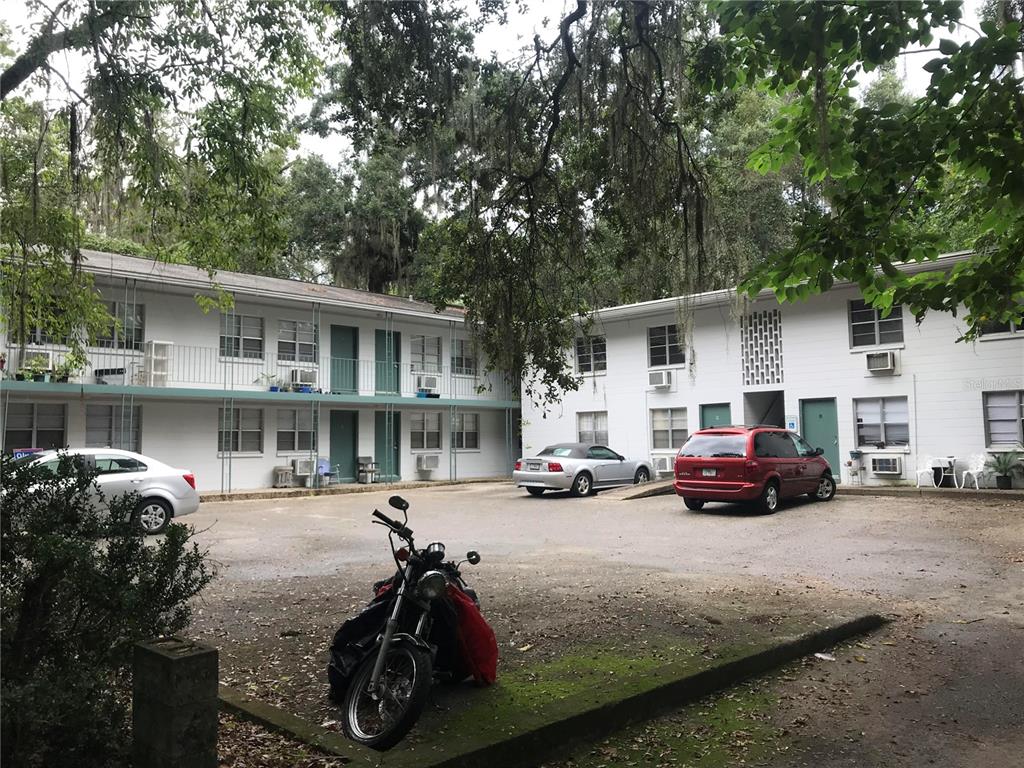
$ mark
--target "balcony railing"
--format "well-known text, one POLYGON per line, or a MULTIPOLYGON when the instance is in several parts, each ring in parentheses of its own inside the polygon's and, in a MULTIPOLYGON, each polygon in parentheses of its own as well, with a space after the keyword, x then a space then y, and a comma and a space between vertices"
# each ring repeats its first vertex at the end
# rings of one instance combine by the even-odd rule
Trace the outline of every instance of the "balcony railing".
MULTIPOLYGON (((150 341, 141 350, 89 348, 87 352, 88 364, 85 370, 75 375, 73 380, 88 384, 114 384, 152 387, 213 388, 237 391, 257 391, 274 389, 356 395, 392 394, 410 397, 435 395, 444 399, 518 400, 518 391, 500 376, 455 372, 448 366, 433 370, 403 362, 394 363, 372 360, 323 357, 301 360, 269 353, 259 357, 235 357, 222 355, 220 349, 150 341)), ((7 345, 5 374, 10 377, 34 357, 49 371, 47 378, 52 380, 69 352, 65 346, 28 345, 22 356, 17 346, 7 345)))

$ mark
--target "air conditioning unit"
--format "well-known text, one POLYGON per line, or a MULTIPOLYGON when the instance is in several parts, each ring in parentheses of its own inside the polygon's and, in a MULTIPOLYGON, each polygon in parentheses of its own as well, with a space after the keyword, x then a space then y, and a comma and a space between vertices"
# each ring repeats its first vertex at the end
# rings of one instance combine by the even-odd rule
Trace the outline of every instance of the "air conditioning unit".
POLYGON ((866 354, 866 367, 869 372, 874 373, 893 372, 895 369, 895 353, 891 351, 875 352, 866 354))
POLYGON ((307 458, 297 458, 292 460, 294 476, 307 476, 313 474, 314 467, 314 463, 313 459, 307 458))
POLYGON ((290 380, 292 385, 315 385, 317 381, 317 371, 314 369, 291 369, 291 373, 290 380))
POLYGON ((655 472, 659 474, 674 472, 674 455, 662 455, 660 456, 652 456, 652 464, 655 472))
POLYGON ((417 454, 416 466, 417 470, 433 470, 439 467, 439 454, 417 454))
POLYGON ((659 370, 657 371, 649 371, 649 387, 654 388, 667 388, 671 386, 671 382, 672 372, 667 370, 659 370))
POLYGON ((41 358, 45 363, 44 370, 50 372, 54 370, 53 351, 37 351, 29 347, 25 349, 22 361, 23 365, 30 361, 34 361, 41 358))
POLYGON ((439 387, 439 378, 437 375, 423 374, 416 374, 416 389, 431 392, 436 392, 439 387))
POLYGON ((873 456, 871 459, 871 470, 873 474, 880 475, 902 475, 902 457, 898 456, 873 456))

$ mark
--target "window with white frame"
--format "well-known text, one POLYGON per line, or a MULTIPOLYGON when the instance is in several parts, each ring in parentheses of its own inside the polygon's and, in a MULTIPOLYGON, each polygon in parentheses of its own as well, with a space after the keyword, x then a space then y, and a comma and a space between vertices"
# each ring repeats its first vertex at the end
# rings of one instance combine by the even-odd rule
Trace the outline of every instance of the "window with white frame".
POLYGON ((677 325, 673 324, 648 328, 648 341, 649 367, 684 364, 685 360, 683 348, 679 338, 677 325))
POLYGON ((986 322, 981 325, 980 332, 982 336, 1003 335, 1019 335, 1024 336, 1024 327, 1014 321, 1009 321, 1005 322, 986 322))
POLYGON ((317 437, 313 422, 313 414, 307 407, 298 409, 282 409, 277 412, 277 450, 281 452, 304 451, 317 450, 317 437))
POLYGON ((440 449, 441 445, 440 412, 419 412, 411 414, 410 423, 410 446, 412 450, 425 450, 440 449))
POLYGON ((4 450, 9 451, 25 448, 51 449, 62 448, 67 445, 66 434, 66 410, 64 404, 9 402, 6 406, 6 415, 4 431, 4 450))
POLYGON ((605 372, 607 367, 606 352, 606 341, 605 336, 592 336, 588 337, 577 337, 576 342, 576 352, 577 372, 582 373, 592 373, 605 372))
POLYGON ((581 412, 577 414, 578 432, 578 441, 582 443, 595 443, 604 445, 608 444, 608 424, 607 411, 603 412, 581 412))
POLYGON ((104 447, 141 452, 141 406, 126 408, 120 405, 94 404, 86 404, 86 434, 85 443, 86 447, 104 447))
POLYGON ((441 338, 437 336, 413 335, 411 339, 410 354, 412 370, 423 372, 440 372, 441 366, 441 338))
POLYGON ((465 339, 454 339, 452 343, 451 359, 452 373, 456 375, 477 375, 478 370, 476 353, 471 340, 465 339))
POLYGON ((479 449, 480 445, 479 436, 479 418, 478 414, 472 413, 456 413, 454 421, 454 445, 455 449, 474 450, 479 449))
POLYGON ((310 321, 280 320, 279 325, 278 350, 278 359, 284 361, 314 363, 317 361, 317 340, 316 325, 310 321))
POLYGON ((231 314, 226 314, 221 317, 220 355, 224 357, 233 357, 261 359, 264 353, 264 333, 263 318, 254 316, 231 314))
POLYGON ((1024 443, 1024 391, 1019 390, 984 392, 983 396, 986 439, 987 445, 1018 445, 1024 443))
POLYGON ((143 304, 131 304, 116 301, 107 303, 107 309, 115 320, 111 325, 107 333, 96 338, 95 342, 96 346, 107 348, 137 350, 142 350, 144 342, 144 321, 145 313, 143 304))
POLYGON ((688 431, 687 412, 685 408, 677 408, 673 409, 651 409, 652 435, 652 449, 679 449, 688 437, 688 431))
POLYGON ((908 401, 906 397, 858 399, 854 401, 856 421, 858 446, 905 446, 909 444, 909 418, 908 401))
POLYGON ((882 317, 883 311, 873 307, 862 300, 851 300, 849 304, 849 314, 851 346, 856 347, 900 343, 904 342, 902 307, 895 304, 887 317, 882 317))
POLYGON ((263 453, 263 411, 259 409, 243 408, 225 409, 218 409, 219 438, 218 443, 220 452, 263 453))

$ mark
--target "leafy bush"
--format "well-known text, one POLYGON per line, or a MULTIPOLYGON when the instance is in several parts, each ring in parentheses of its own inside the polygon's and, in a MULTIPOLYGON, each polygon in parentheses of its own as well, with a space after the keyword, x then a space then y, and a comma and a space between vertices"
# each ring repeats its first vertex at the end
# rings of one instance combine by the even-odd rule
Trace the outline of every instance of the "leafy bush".
POLYGON ((171 524, 162 540, 148 542, 128 517, 137 499, 127 495, 104 502, 93 482, 93 473, 65 454, 55 475, 4 455, 0 459, 0 650, 3 660, 0 685, 2 699, 0 761, 7 768, 26 766, 81 767, 127 764, 130 745, 130 666, 132 647, 138 641, 183 630, 190 622, 190 602, 213 577, 202 552, 192 540, 193 529, 171 524))
POLYGON ((1012 474, 1024 472, 1024 452, 1013 450, 1008 451, 992 453, 986 463, 986 468, 1000 476, 1008 476, 1012 474))

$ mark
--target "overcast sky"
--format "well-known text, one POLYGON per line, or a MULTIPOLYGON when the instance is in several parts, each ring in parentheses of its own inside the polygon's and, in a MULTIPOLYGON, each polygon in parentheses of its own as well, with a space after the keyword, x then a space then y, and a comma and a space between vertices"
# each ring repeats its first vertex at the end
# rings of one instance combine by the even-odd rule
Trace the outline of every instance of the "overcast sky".
MULTIPOLYGON (((515 3, 510 3, 508 24, 503 27, 496 24, 489 25, 476 38, 476 50, 480 56, 489 56, 493 51, 503 62, 518 55, 523 47, 531 44, 534 34, 539 34, 543 40, 553 40, 557 30, 557 24, 569 7, 575 5, 575 0, 531 0, 526 13, 516 13, 515 3)), ((12 31, 15 51, 20 52, 32 31, 26 27, 30 19, 25 3, 18 0, 0 0, 0 18, 12 31)), ((903 77, 910 92, 919 96, 925 91, 930 75, 921 67, 937 53, 915 53, 912 48, 898 61, 898 71, 903 77)), ((339 162, 344 157, 344 143, 337 137, 322 138, 305 134, 300 137, 300 152, 321 154, 329 163, 339 162)), ((87 59, 79 53, 62 52, 51 57, 50 64, 67 77, 72 86, 80 89, 83 74, 87 66, 87 59)), ((978 28, 977 14, 982 0, 965 0, 963 21, 966 26, 960 26, 952 32, 936 30, 934 47, 939 37, 948 37, 960 42, 977 37, 969 27, 978 28)), ((66 94, 62 86, 49 95, 54 102, 62 104, 66 102, 66 94)), ((862 86, 872 79, 872 75, 865 75, 862 79, 862 86)), ((300 111, 308 108, 309 102, 298 104, 300 111)))

